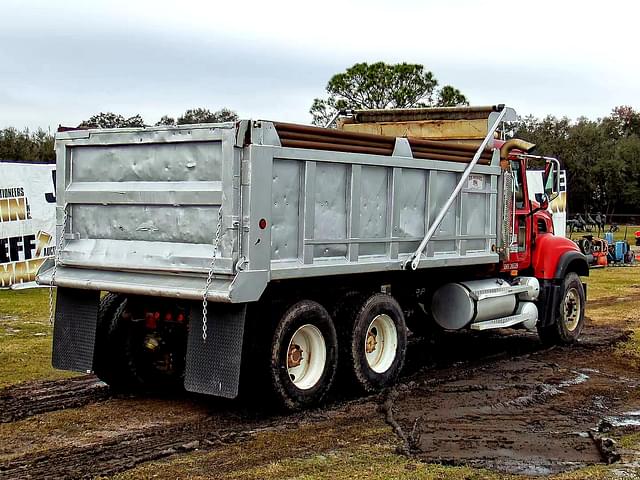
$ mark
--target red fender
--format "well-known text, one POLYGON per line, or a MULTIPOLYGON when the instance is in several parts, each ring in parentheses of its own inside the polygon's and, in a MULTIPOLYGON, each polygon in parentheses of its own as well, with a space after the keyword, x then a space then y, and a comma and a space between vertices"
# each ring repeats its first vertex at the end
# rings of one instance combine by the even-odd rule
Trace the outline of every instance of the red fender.
POLYGON ((532 266, 534 270, 534 275, 539 279, 552 279, 556 277, 556 273, 562 257, 569 252, 573 252, 582 255, 577 245, 572 241, 564 237, 556 236, 550 233, 541 233, 536 236, 535 243, 535 247, 532 257, 532 266))

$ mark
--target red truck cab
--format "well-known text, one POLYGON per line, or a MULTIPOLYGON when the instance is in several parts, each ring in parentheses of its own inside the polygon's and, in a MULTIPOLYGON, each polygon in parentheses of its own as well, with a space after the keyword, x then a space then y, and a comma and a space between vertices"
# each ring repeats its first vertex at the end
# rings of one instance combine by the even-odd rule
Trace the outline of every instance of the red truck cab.
POLYGON ((538 302, 540 317, 538 329, 544 341, 547 337, 550 342, 571 341, 573 332, 577 330, 577 320, 586 300, 586 285, 581 282, 579 276, 588 276, 589 270, 586 260, 575 243, 564 237, 554 235, 551 213, 547 209, 548 203, 557 193, 557 176, 559 172, 559 162, 553 158, 529 155, 516 150, 509 153, 508 166, 513 179, 512 220, 511 228, 512 236, 508 259, 500 263, 501 271, 515 276, 526 275, 536 277, 540 283, 540 298, 538 302), (545 161, 544 182, 546 191, 535 201, 530 200, 526 173, 530 160, 545 161), (555 322, 559 314, 577 317, 575 322, 555 322))

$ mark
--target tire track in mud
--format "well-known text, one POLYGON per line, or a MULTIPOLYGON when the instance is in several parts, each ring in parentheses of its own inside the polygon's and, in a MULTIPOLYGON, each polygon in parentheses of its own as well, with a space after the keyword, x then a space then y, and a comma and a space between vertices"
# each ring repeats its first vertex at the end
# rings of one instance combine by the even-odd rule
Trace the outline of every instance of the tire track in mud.
MULTIPOLYGON (((232 407, 192 421, 145 428, 112 437, 108 439, 84 445, 51 449, 26 454, 0 464, 0 478, 43 478, 55 471, 55 477, 88 478, 103 475, 110 475, 130 469, 143 463, 195 450, 210 450, 220 445, 246 441, 256 433, 280 428, 284 425, 296 425, 301 422, 311 423, 325 419, 327 414, 348 404, 369 403, 381 403, 386 400, 377 394, 366 397, 341 399, 321 409, 291 414, 284 417, 275 414, 259 416, 243 413, 242 408, 232 407)), ((69 382, 70 381, 45 382, 31 388, 27 385, 11 389, 13 393, 20 393, 12 401, 17 402, 19 398, 28 398, 31 403, 37 402, 39 398, 55 397, 50 390, 57 391, 65 386, 75 388, 75 395, 81 392, 86 404, 91 402, 91 391, 96 388, 100 395, 92 397, 99 401, 101 395, 108 396, 109 389, 91 376, 69 382), (104 387, 95 387, 96 383, 104 387)), ((489 368, 497 362, 514 357, 505 351, 495 355, 456 363, 439 371, 437 378, 426 380, 431 386, 440 385, 456 381, 478 370, 489 368)), ((41 409, 55 410, 62 407, 47 403, 41 409)), ((78 400, 74 406, 82 406, 82 400, 78 400)), ((523 356, 531 355, 531 351, 526 351, 523 356)), ((387 400, 389 407, 393 404, 387 400)))
MULTIPOLYGON (((321 409, 283 416, 272 414, 250 414, 235 405, 190 420, 146 427, 88 443, 27 453, 0 463, 0 478, 41 478, 53 475, 58 477, 87 478, 102 475, 111 475, 147 462, 195 450, 211 450, 220 445, 246 441, 259 432, 275 430, 287 424, 293 428, 300 422, 312 423, 321 420, 345 405, 361 403, 382 403, 379 411, 395 424, 396 433, 404 427, 403 449, 415 453, 419 446, 419 420, 414 418, 409 426, 404 421, 394 422, 394 405, 397 395, 386 395, 374 395, 366 397, 334 399, 334 403, 321 409)), ((528 338, 523 349, 521 336, 515 336, 505 344, 513 346, 503 350, 503 344, 495 345, 494 350, 479 348, 478 354, 461 361, 448 359, 438 367, 427 366, 405 374, 399 385, 401 398, 409 392, 423 389, 454 393, 458 389, 481 394, 494 389, 489 385, 467 382, 476 374, 499 369, 499 365, 529 358, 537 365, 545 365, 545 356, 555 348, 544 348, 533 338, 528 338), (464 386, 455 384, 465 380, 464 386)), ((39 382, 10 388, 0 392, 0 411, 7 422, 46 411, 83 406, 110 397, 109 388, 91 375, 63 381, 39 382), (9 407, 13 413, 4 412, 2 407, 9 407)), ((591 329, 582 347, 589 349, 610 345, 622 337, 619 330, 600 329, 591 329)), ((517 385, 526 385, 524 378, 517 385)), ((526 369, 519 372, 528 376, 526 369)))
POLYGON ((111 394, 108 386, 92 375, 86 375, 69 379, 31 382, 6 387, 0 391, 0 423, 8 423, 42 413, 69 408, 75 408, 109 398, 111 394))
POLYGON ((585 333, 584 341, 571 348, 552 348, 503 357, 494 361, 475 364, 443 379, 430 379, 418 374, 415 381, 402 381, 387 398, 385 413, 401 443, 398 452, 410 451, 410 456, 426 462, 487 468, 511 474, 545 475, 577 468, 584 465, 621 460, 618 452, 603 452, 598 443, 610 440, 591 433, 600 420, 613 412, 636 405, 633 400, 640 388, 639 380, 622 376, 620 366, 603 362, 593 355, 594 351, 606 352, 608 348, 627 337, 625 330, 602 327, 590 327, 585 333), (606 399, 607 406, 595 404, 596 399, 606 399))
POLYGON ((97 444, 91 444, 80 447, 53 449, 23 456, 0 464, 0 478, 23 479, 35 479, 51 477, 53 471, 56 478, 91 478, 103 475, 111 475, 134 467, 142 463, 163 458, 178 453, 183 453, 195 450, 206 450, 222 444, 239 442, 249 438, 257 432, 276 427, 265 422, 258 424, 246 424, 240 429, 229 427, 220 430, 220 418, 206 418, 201 420, 145 429, 118 436, 97 444))

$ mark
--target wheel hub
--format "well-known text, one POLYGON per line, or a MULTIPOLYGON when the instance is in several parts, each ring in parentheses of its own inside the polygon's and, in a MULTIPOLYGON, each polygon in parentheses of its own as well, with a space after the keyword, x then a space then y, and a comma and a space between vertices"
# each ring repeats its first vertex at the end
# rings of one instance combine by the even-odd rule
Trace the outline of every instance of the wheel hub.
POLYGON ((384 373, 391 367, 396 357, 398 339, 396 327, 391 317, 386 314, 380 314, 373 318, 367 330, 367 334, 364 340, 364 347, 366 360, 370 368, 377 373, 384 373))
POLYGON ((366 345, 366 353, 369 354, 375 351, 378 342, 377 341, 377 331, 374 326, 374 328, 369 329, 367 336, 366 345))
POLYGON ((302 390, 313 388, 321 378, 323 373, 326 361, 326 346, 324 338, 320 330, 315 326, 311 324, 305 324, 296 330, 291 339, 288 346, 286 362, 287 366, 287 372, 292 383, 298 388, 302 390))
POLYGON ((567 330, 572 331, 577 328, 580 318, 580 297, 577 290, 574 288, 570 288, 567 292, 564 299, 564 321, 565 321, 567 330))
POLYGON ((303 350, 299 345, 295 344, 291 344, 289 348, 288 357, 288 368, 292 368, 296 367, 300 365, 303 359, 303 350))

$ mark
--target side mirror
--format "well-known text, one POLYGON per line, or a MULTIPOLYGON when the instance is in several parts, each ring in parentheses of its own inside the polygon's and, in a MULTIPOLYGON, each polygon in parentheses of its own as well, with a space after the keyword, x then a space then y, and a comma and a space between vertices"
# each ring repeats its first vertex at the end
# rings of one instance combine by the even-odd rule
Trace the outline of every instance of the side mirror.
POLYGON ((546 193, 536 193, 535 196, 535 201, 539 203, 540 207, 538 207, 542 210, 546 210, 548 208, 549 204, 549 199, 546 193))

